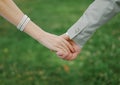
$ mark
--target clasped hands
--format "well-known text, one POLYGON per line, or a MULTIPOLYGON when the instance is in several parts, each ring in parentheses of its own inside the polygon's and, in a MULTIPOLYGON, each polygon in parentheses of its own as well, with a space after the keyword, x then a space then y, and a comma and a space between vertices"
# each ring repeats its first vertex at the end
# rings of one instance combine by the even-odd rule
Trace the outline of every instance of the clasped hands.
POLYGON ((41 42, 44 46, 53 51, 56 52, 56 53, 60 58, 68 61, 73 60, 75 59, 80 52, 81 49, 80 48, 74 41, 70 39, 68 35, 64 34, 60 36, 55 35, 45 32, 44 37, 41 39, 40 44, 41 42))

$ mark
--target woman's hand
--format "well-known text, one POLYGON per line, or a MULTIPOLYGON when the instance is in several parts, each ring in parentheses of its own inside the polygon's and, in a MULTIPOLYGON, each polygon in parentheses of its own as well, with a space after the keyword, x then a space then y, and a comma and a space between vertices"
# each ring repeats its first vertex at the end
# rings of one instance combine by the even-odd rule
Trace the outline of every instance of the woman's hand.
POLYGON ((55 52, 57 53, 55 54, 59 54, 59 57, 65 59, 65 57, 67 57, 73 55, 74 51, 74 49, 70 43, 60 36, 55 35, 45 32, 44 32, 42 36, 43 37, 40 37, 38 41, 46 47, 55 52))

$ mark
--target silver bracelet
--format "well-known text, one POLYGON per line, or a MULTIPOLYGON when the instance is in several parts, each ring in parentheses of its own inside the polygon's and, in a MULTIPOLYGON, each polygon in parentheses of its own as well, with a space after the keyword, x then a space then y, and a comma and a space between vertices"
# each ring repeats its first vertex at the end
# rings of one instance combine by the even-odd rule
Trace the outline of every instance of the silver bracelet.
POLYGON ((17 29, 21 31, 23 31, 25 27, 28 23, 30 20, 30 18, 26 15, 24 15, 21 20, 19 24, 17 25, 17 29))
POLYGON ((21 27, 20 31, 23 31, 24 30, 26 25, 29 23, 30 19, 29 16, 25 21, 21 27))

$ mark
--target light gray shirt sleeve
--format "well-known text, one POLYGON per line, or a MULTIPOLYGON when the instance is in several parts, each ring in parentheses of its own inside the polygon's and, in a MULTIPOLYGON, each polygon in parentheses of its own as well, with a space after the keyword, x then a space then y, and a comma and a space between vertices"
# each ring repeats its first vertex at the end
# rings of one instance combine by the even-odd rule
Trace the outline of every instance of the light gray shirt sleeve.
POLYGON ((67 33, 71 39, 72 39, 82 48, 84 45, 96 30, 98 28, 104 24, 108 21, 114 16, 119 13, 120 9, 120 0, 95 0, 88 8, 84 13, 82 17, 67 31, 67 33))

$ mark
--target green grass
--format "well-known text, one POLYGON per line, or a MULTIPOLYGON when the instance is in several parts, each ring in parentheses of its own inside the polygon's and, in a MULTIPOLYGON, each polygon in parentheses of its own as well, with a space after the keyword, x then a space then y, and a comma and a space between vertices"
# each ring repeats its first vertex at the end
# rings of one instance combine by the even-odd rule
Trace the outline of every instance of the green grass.
MULTIPOLYGON (((118 16, 114 17, 110 22, 100 28, 94 35, 86 44, 82 50, 81 53, 76 60, 68 62, 60 59, 53 53, 47 49, 27 35, 23 33, 18 31, 15 27, 2 18, 0 18, 0 85, 120 85, 120 26, 119 22, 120 16, 119 14, 118 16)), ((59 35, 65 33, 70 26, 77 21, 82 14, 92 1, 88 0, 75 0, 77 1, 71 0, 34 0, 14 0, 16 3, 24 12, 25 13, 31 17, 31 19, 43 29, 48 32, 53 33, 59 35)))

